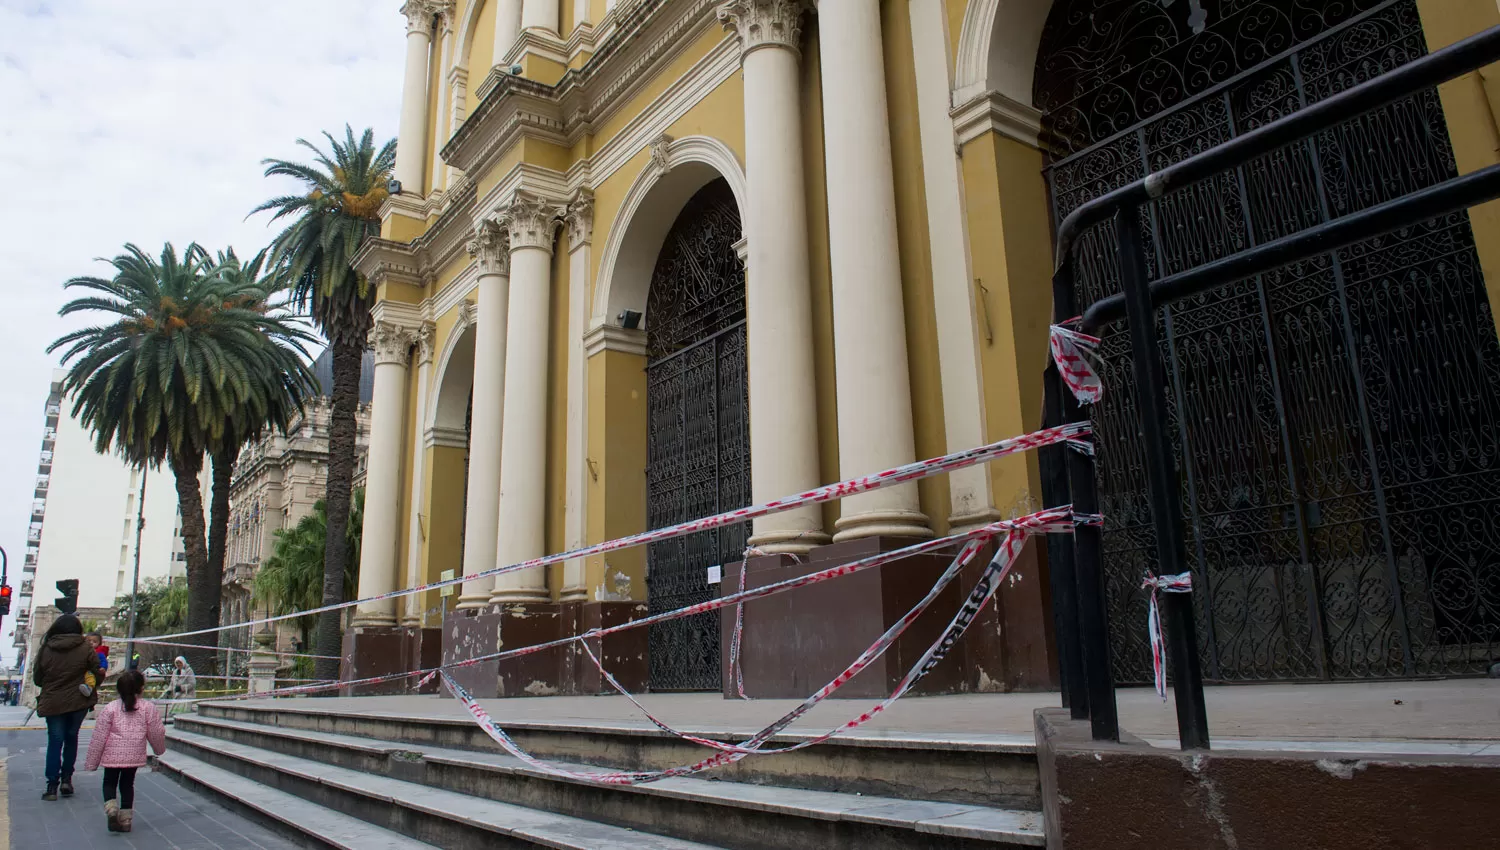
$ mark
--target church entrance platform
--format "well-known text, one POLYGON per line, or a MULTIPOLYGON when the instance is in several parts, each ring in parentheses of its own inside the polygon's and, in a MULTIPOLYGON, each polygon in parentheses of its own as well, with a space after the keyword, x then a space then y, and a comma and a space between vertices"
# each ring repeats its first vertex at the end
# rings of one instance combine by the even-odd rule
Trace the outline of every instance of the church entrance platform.
MULTIPOLYGON (((1500 680, 1460 679, 1429 681, 1210 686, 1205 689, 1211 735, 1216 749, 1257 749, 1404 754, 1500 756, 1500 680)), ((839 737, 845 741, 944 745, 955 749, 1034 748, 1033 710, 1058 706, 1057 693, 1014 693, 905 698, 860 728, 839 737)), ((582 696, 480 700, 504 729, 546 727, 663 735, 623 698, 582 696)), ((715 693, 645 694, 638 699, 664 722, 686 732, 727 739, 752 733, 797 705, 797 700, 732 700, 715 693)), ((269 708, 294 702, 298 711, 469 724, 465 710, 447 697, 414 695, 243 701, 233 705, 269 708)), ((1121 728, 1157 747, 1176 748, 1175 713, 1170 689, 1166 704, 1145 687, 1117 691, 1121 728)), ((829 700, 816 707, 777 740, 793 741, 818 734, 857 715, 871 704, 868 700, 829 700)))

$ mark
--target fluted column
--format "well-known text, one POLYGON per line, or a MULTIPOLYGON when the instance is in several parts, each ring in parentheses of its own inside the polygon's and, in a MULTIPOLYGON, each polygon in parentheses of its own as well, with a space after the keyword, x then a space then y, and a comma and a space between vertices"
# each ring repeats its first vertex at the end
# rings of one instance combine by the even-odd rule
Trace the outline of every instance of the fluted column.
MULTIPOLYGON (((548 342, 551 259, 559 205, 519 191, 503 218, 509 229, 511 256, 511 281, 503 420, 498 551, 498 566, 538 558, 545 553, 545 524, 548 342)), ((544 567, 497 576, 490 603, 550 601, 544 567)))
POLYGON ((435 11, 429 0, 408 0, 400 11, 407 17, 407 48, 401 109, 398 131, 398 145, 394 176, 402 185, 403 191, 423 195, 423 174, 426 157, 426 119, 428 112, 428 71, 435 11))
MULTIPOLYGON (((376 322, 370 333, 375 363, 370 439, 367 457, 366 496, 362 534, 358 597, 366 598, 395 590, 399 512, 402 429, 405 417, 408 358, 415 336, 413 329, 382 320, 376 322)), ((353 622, 354 626, 392 626, 396 624, 396 599, 388 599, 359 605, 353 622)))
MULTIPOLYGON (((463 574, 467 576, 496 567, 501 465, 501 430, 504 404, 506 347, 509 306, 510 257, 507 231, 496 223, 486 221, 479 226, 467 248, 478 264, 478 321, 476 329, 463 557, 463 574)), ((494 587, 494 578, 464 582, 457 608, 464 610, 485 606, 494 587)))
POLYGON ((560 26, 560 9, 558 0, 524 0, 521 15, 521 26, 522 30, 534 28, 544 30, 553 34, 558 34, 560 26))
MULTIPOLYGON (((408 544, 406 578, 406 587, 414 587, 421 584, 422 537, 423 529, 420 519, 425 471, 426 452, 422 440, 411 438, 411 466, 412 474, 409 491, 407 526, 408 530, 408 544)), ((434 335, 434 325, 430 322, 424 322, 414 335, 416 368, 416 422, 425 422, 429 396, 428 387, 431 378, 434 335)), ((406 596, 401 625, 419 627, 424 624, 425 614, 422 606, 423 598, 419 593, 406 596)))
MULTIPOLYGON (((583 340, 589 309, 587 297, 593 222, 593 195, 587 189, 579 191, 570 201, 565 212, 569 251, 569 324, 567 376, 568 390, 566 420, 566 473, 564 501, 565 549, 571 550, 583 547, 585 540, 585 521, 584 506, 587 495, 587 473, 585 437, 587 393, 586 388, 586 362, 583 340)), ((563 587, 559 597, 560 601, 581 601, 587 598, 584 559, 576 558, 565 562, 563 587)))
POLYGON ((506 53, 513 47, 519 38, 522 27, 522 0, 498 0, 494 24, 494 53, 492 65, 501 65, 506 53))
MULTIPOLYGON (((895 211, 894 183, 881 37, 880 4, 862 0, 821 0, 818 4, 823 101, 840 457, 840 477, 849 478, 914 461, 915 445, 895 211)), ((835 541, 883 535, 931 536, 926 517, 920 512, 917 487, 915 482, 846 498, 842 503, 835 541)))
MULTIPOLYGON (((801 18, 804 7, 800 0, 734 0, 719 8, 719 19, 740 36, 744 82, 748 208, 747 329, 753 502, 759 503, 815 487, 820 484, 808 238, 799 85, 801 18)), ((771 552, 802 552, 827 541, 818 505, 755 520, 751 544, 771 552)))

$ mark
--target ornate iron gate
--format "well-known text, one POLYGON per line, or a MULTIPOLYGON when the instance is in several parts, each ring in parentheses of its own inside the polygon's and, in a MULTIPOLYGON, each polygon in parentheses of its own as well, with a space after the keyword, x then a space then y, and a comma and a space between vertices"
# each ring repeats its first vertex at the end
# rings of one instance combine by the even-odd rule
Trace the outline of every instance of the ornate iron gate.
MULTIPOLYGON (((742 237, 738 210, 728 185, 720 179, 702 189, 688 202, 668 235, 653 274, 646 313, 649 363, 647 370, 649 429, 647 483, 648 524, 655 528, 748 505, 750 484, 744 273, 734 245, 742 237)), ((652 614, 707 600, 716 594, 707 581, 707 568, 738 559, 745 548, 747 528, 734 526, 648 545, 648 605, 652 614)), ((720 687, 720 619, 716 612, 650 626, 650 687, 654 690, 713 690, 720 687)))
MULTIPOLYGON (((1195 591, 1205 673, 1216 680, 1382 677, 1481 673, 1500 648, 1500 532, 1493 521, 1500 491, 1500 350, 1467 215, 1458 213, 1236 285, 1165 310, 1161 325, 1195 591)), ((1061 158, 1046 169, 1056 217, 1094 197, 1424 54, 1425 44, 1414 0, 1196 0, 1155 3, 1132 0, 1064 0, 1050 17, 1037 68, 1036 95, 1061 158)), ((1151 276, 1174 273, 1441 181, 1456 173, 1443 113, 1435 91, 1350 120, 1337 129, 1150 204, 1142 221, 1151 276)), ((1095 411, 1115 675, 1122 683, 1151 680, 1140 579, 1153 544, 1143 464, 1136 438, 1128 332, 1114 331, 1101 347, 1107 398, 1095 411)), ((1092 230, 1077 247, 1079 298, 1085 304, 1119 290, 1112 226, 1092 230)))

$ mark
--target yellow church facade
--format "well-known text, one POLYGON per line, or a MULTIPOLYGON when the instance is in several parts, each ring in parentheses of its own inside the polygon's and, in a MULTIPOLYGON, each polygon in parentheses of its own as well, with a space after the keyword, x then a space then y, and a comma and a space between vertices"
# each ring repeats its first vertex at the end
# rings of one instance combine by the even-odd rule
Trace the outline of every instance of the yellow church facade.
MULTIPOLYGON (((1372 51, 1420 54, 1500 22, 1494 0, 1396 0, 1341 3, 1087 0, 409 0, 396 181, 380 229, 355 260, 376 290, 375 375, 359 594, 363 597, 557 553, 1031 431, 1041 427, 1055 221, 1081 201, 1222 138, 1206 132, 1152 147, 1175 121, 1202 121, 1216 98, 1248 122, 1279 62, 1294 69, 1301 103, 1319 86, 1314 52, 1350 60, 1340 74, 1358 74, 1372 51)), ((757 520, 753 525, 465 583, 451 597, 434 592, 360 606, 351 633, 346 678, 541 642, 712 597, 739 581, 762 582, 1041 507, 1041 470, 1034 454, 757 520)), ((1297 473, 1338 459, 1285 460, 1285 474, 1216 468, 1205 435, 1183 426, 1191 466, 1206 483, 1291 478, 1291 496, 1204 497, 1197 539, 1204 569, 1221 566, 1234 546, 1212 536, 1217 515, 1292 504, 1303 556, 1251 558, 1218 583, 1224 599, 1204 602, 1218 679, 1264 677, 1253 657, 1281 653, 1276 676, 1336 675, 1352 648, 1337 630, 1418 656, 1441 641, 1407 623, 1399 637, 1344 619, 1318 589, 1343 581, 1344 555, 1324 555, 1313 513, 1332 511, 1341 494, 1306 490, 1297 473), (1277 605, 1242 604, 1276 587, 1277 605), (1283 588, 1302 580, 1308 603, 1283 588)), ((813 605, 747 608, 745 673, 759 694, 785 696, 849 660, 916 596, 911 579, 888 567, 884 575, 813 605)), ((1052 687, 1057 674, 1044 543, 1032 543, 998 606, 934 690, 951 692, 1052 687)), ((713 614, 605 644, 604 659, 633 686, 662 690, 720 690, 729 627, 713 614)), ((1435 179, 1497 161, 1494 82, 1477 73, 1449 84, 1430 100, 1442 135, 1427 140, 1435 179)), ((481 696, 600 691, 602 682, 574 654, 540 654, 522 664, 465 671, 481 696)), ((1477 320, 1458 330, 1495 347, 1491 305, 1500 219, 1482 207, 1451 228, 1477 320)), ((1183 336, 1180 408, 1213 412, 1194 375, 1245 376, 1232 364, 1203 364, 1183 336)), ((1121 425, 1115 450, 1101 444, 1106 505, 1137 502, 1121 425)), ((1404 614, 1424 569, 1396 547, 1370 545, 1376 576, 1383 556, 1404 614)), ((1282 444, 1298 443, 1300 406, 1276 384, 1282 444)), ((1114 537, 1120 576, 1139 576, 1125 519, 1114 537)), ((1469 643, 1491 641, 1489 621, 1448 618, 1432 628, 1467 629, 1469 643)), ((1287 352, 1273 295, 1268 295, 1266 352, 1287 352)), ((1394 521, 1372 514, 1358 537, 1400 536, 1394 521)), ((1141 602, 1121 583, 1111 610, 1130 620, 1141 602)), ((1260 212, 1254 184, 1240 193, 1250 233, 1260 212)), ((1278 444, 1276 435, 1248 434, 1236 446, 1278 444)), ((1366 431, 1374 468, 1381 465, 1378 429, 1366 431)), ((1291 546, 1280 540, 1245 544, 1256 552, 1291 546)), ((1116 672, 1129 681, 1133 655, 1116 672)))

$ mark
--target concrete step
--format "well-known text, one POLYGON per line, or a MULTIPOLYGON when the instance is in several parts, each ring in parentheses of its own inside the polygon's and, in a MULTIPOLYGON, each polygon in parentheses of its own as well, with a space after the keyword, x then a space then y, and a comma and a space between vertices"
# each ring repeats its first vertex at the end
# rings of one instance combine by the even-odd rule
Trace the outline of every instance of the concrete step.
MULTIPOLYGON (((719 845, 692 842, 499 802, 480 797, 332 765, 184 731, 180 726, 168 734, 175 757, 219 768, 221 773, 236 775, 249 784, 277 792, 318 809, 297 816, 315 820, 324 812, 344 812, 387 835, 417 840, 400 846, 463 848, 554 848, 558 850, 701 850, 719 845)), ((361 850, 368 845, 354 844, 361 850)))
MULTIPOLYGON (((1004 736, 970 736, 959 739, 936 735, 876 732, 837 738, 806 750, 774 757, 749 759, 711 772, 713 778, 742 783, 1025 810, 1040 810, 1040 785, 1033 740, 1004 736)), ((221 703, 200 705, 199 716, 298 730, 460 750, 494 752, 497 748, 484 732, 466 716, 321 709, 318 700, 287 699, 268 704, 221 703)), ((539 722, 513 721, 500 717, 501 724, 522 748, 546 760, 626 770, 652 770, 693 763, 703 757, 704 749, 649 726, 625 723, 539 722)), ((738 742, 744 738, 741 732, 697 725, 684 731, 717 741, 738 742)), ((806 740, 806 733, 784 733, 771 740, 775 746, 806 740)))
POLYGON ((437 850, 433 846, 341 813, 324 808, 294 795, 258 783, 178 751, 170 751, 159 758, 162 769, 182 784, 210 794, 237 811, 269 826, 309 846, 333 848, 337 850, 437 850))
MULTIPOLYGON (((368 738, 277 727, 211 717, 184 716, 172 734, 176 743, 197 751, 210 747, 205 738, 321 763, 561 814, 731 847, 919 848, 924 847, 1019 847, 1044 845, 1040 812, 805 789, 793 789, 692 777, 679 777, 636 786, 605 786, 546 773, 503 753, 462 750, 423 744, 400 744, 368 738)), ((572 770, 598 769, 568 763, 572 770)))

